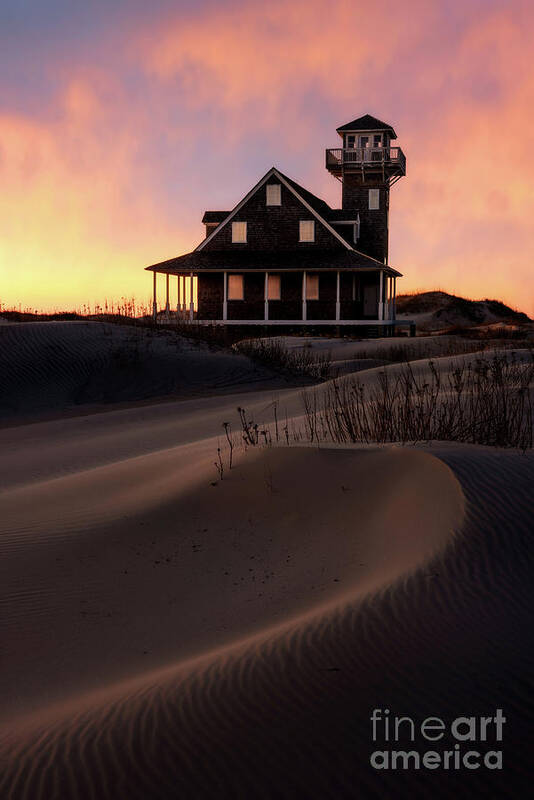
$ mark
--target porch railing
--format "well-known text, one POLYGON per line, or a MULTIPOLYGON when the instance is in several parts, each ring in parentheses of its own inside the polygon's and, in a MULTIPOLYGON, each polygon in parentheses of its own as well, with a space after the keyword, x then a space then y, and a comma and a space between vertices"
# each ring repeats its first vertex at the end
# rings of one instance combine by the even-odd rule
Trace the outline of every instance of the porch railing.
POLYGON ((385 148, 339 148, 326 150, 326 166, 329 167, 341 166, 349 164, 396 164, 405 172, 406 162, 405 155, 400 147, 389 147, 385 148))

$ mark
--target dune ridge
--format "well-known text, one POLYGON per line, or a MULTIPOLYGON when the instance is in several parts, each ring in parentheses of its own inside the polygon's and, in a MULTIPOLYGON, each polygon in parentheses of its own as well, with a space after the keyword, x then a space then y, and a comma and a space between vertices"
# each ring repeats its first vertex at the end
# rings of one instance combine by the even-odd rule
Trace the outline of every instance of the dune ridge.
POLYGON ((463 798, 483 790, 506 797, 527 786, 528 714, 534 709, 523 676, 532 672, 532 636, 525 640, 533 562, 527 555, 530 531, 524 520, 534 471, 533 457, 490 452, 484 448, 437 446, 433 451, 457 473, 468 502, 468 513, 460 534, 428 564, 379 592, 355 601, 350 596, 272 636, 236 647, 191 669, 177 667, 164 677, 148 679, 130 691, 31 732, 23 729, 5 743, 11 767, 0 786, 6 797, 51 797, 324 797, 427 796, 450 797, 453 791, 463 798), (477 772, 466 779, 466 772, 418 775, 416 793, 408 774, 373 772, 366 762, 372 746, 366 722, 372 707, 389 707, 413 715, 440 712, 444 687, 453 713, 487 713, 490 695, 514 723, 504 744, 509 760, 506 774, 477 772), (509 516, 507 503, 492 491, 503 482, 518 512, 509 516), (480 652, 491 646, 490 670, 479 673, 480 652), (495 591, 504 584, 504 595, 495 591))
POLYGON ((254 388, 283 386, 287 382, 267 369, 252 363, 247 357, 230 351, 212 350, 203 342, 190 340, 169 330, 154 330, 149 328, 92 321, 57 321, 8 324, 0 320, 0 367, 2 378, 0 389, 0 423, 9 424, 35 419, 61 417, 66 413, 80 414, 89 410, 102 411, 113 405, 152 401, 170 396, 181 397, 226 393, 237 390, 244 392, 254 388))
MULTIPOLYGON (((434 555, 449 542, 452 531, 459 526, 463 513, 463 496, 452 474, 442 463, 423 452, 373 448, 351 449, 276 448, 250 453, 224 486, 224 480, 217 488, 215 516, 228 505, 233 509, 243 495, 256 501, 256 511, 269 517, 260 532, 264 539, 276 523, 283 528, 282 537, 286 542, 292 531, 303 527, 305 537, 287 558, 300 562, 271 590, 270 611, 279 607, 274 616, 239 623, 245 634, 233 631, 236 641, 202 656, 157 670, 109 688, 99 687, 106 701, 95 702, 93 695, 70 696, 62 716, 60 707, 42 708, 10 720, 6 743, 9 762, 19 767, 3 787, 9 796, 34 797, 107 797, 123 782, 124 796, 155 797, 163 790, 146 762, 156 743, 154 729, 166 725, 171 738, 179 733, 170 709, 196 726, 206 713, 203 704, 219 703, 221 690, 239 695, 259 671, 261 690, 251 709, 240 699, 245 720, 252 724, 263 700, 261 694, 276 686, 276 668, 286 670, 291 663, 301 670, 310 647, 314 650, 371 591, 376 592, 434 555), (123 746, 114 737, 130 742, 136 763, 145 758, 146 773, 134 775, 122 760, 123 746), (368 495, 377 474, 382 474, 382 486, 391 496, 376 508, 376 497, 368 495), (427 490, 428 501, 417 508, 409 491, 415 480, 427 490), (321 544, 330 532, 332 553, 326 558, 321 544), (332 511, 332 490, 339 494, 340 512, 332 511), (391 535, 393 521, 401 512, 405 518, 391 535), (310 500, 321 488, 324 503, 310 500), (79 769, 87 761, 88 774, 82 777, 79 769), (324 582, 314 594, 312 581, 324 582), (436 503, 443 512, 436 524, 436 503), (322 504, 327 516, 317 520, 322 504), (302 480, 290 480, 300 469, 302 480), (384 566, 384 552, 387 548, 389 564, 384 566), (418 522, 425 533, 413 530, 418 522), (271 474, 279 489, 269 484, 271 474), (263 496, 265 506, 257 508, 263 496), (133 777, 137 787, 128 785, 133 777)), ((67 600, 56 577, 55 594, 59 593, 58 608, 43 608, 43 592, 35 592, 34 602, 39 608, 27 609, 17 601, 12 621, 17 630, 26 625, 26 636, 33 635, 26 615, 57 614, 67 600)), ((21 521, 21 535, 29 537, 28 546, 34 545, 51 524, 44 513, 34 511, 42 531, 21 521)), ((70 535, 91 528, 87 518, 69 522, 70 535)), ((31 492, 51 491, 68 478, 31 487, 31 492)), ((24 659, 14 665, 19 685, 24 685, 24 659)), ((81 641, 76 643, 76 661, 89 657, 81 641)), ((183 790, 198 793, 196 788, 185 786, 191 779, 185 769, 183 790)), ((229 528, 239 525, 239 515, 230 513, 229 528)), ((168 791, 175 780, 170 771, 164 781, 168 791)), ((24 502, 19 488, 12 493, 20 506, 24 502)), ((109 518, 102 518, 100 523, 110 535, 109 518)), ((168 619, 168 635, 180 635, 168 619)), ((203 747, 215 746, 210 731, 203 747)), ((98 630, 93 645, 103 642, 102 632, 98 630)), ((197 490, 198 502, 205 496, 204 487, 197 490)), ((216 791, 208 783, 198 791, 216 791)), ((238 601, 252 602, 250 592, 238 601)), ((44 692, 42 683, 33 702, 44 692)), ((197 630, 193 638, 198 648, 199 636, 197 630)), ((217 725, 227 714, 220 711, 217 725)), ((222 592, 218 603, 226 602, 222 592)))
MULTIPOLYGON (((236 451, 234 468, 220 480, 213 463, 225 419, 235 424, 236 407, 243 406, 260 422, 270 422, 273 402, 295 424, 303 413, 300 388, 268 388, 250 394, 177 401, 0 429, 0 620, 3 648, 0 684, 0 796, 17 800, 224 798, 376 798, 520 797, 527 794, 534 661, 532 525, 533 453, 440 442, 415 446, 283 446, 236 451), (498 706, 507 716, 504 741, 505 771, 374 771, 370 766, 370 710, 381 707, 416 718, 493 714, 498 706)), ((378 379, 381 367, 357 374, 368 386, 378 379)), ((424 376, 428 358, 413 363, 414 372, 424 376)), ((440 358, 447 367, 473 355, 440 358)), ((321 396, 328 383, 307 390, 321 396)))

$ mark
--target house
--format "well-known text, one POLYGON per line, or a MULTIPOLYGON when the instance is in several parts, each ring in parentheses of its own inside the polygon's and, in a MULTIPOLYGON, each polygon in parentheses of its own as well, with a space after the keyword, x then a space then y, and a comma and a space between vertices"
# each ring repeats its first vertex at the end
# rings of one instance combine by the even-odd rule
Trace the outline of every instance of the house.
POLYGON ((192 252, 146 267, 153 272, 155 319, 157 314, 156 283, 158 273, 166 276, 166 313, 170 314, 169 295, 169 276, 177 276, 177 316, 203 324, 317 328, 325 326, 395 326, 396 279, 402 275, 388 263, 388 226, 390 189, 406 172, 406 160, 401 148, 391 143, 397 138, 392 126, 368 114, 336 129, 341 141, 339 148, 326 150, 326 169, 341 182, 342 194, 341 208, 336 210, 273 166, 231 211, 205 211, 202 222, 205 226, 205 238, 192 252), (196 284, 196 312, 193 301, 196 284))

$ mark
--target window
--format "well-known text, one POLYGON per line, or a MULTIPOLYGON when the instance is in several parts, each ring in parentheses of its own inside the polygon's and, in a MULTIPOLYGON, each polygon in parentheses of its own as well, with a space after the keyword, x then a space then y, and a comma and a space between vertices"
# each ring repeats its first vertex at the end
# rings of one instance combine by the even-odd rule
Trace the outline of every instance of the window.
POLYGON ((279 275, 268 275, 268 285, 267 296, 269 300, 281 300, 281 279, 279 275))
POLYGON ((360 236, 360 218, 359 213, 358 213, 356 221, 353 226, 353 238, 355 244, 358 240, 360 236))
POLYGON ((319 277, 317 274, 313 275, 307 274, 306 279, 306 300, 319 300, 319 277))
POLYGON ((244 276, 239 274, 235 275, 228 275, 228 300, 244 300, 244 276))
POLYGON ((232 222, 232 243, 247 243, 247 222, 232 222))
POLYGON ((352 134, 348 134, 346 138, 346 147, 351 149, 355 148, 356 138, 356 136, 352 134))
POLYGON ((281 206, 281 184, 267 184, 266 189, 266 205, 271 206, 281 206))
POLYGON ((299 226, 299 242, 315 242, 315 222, 312 220, 301 220, 299 226))
POLYGON ((380 189, 369 189, 369 210, 378 210, 380 207, 380 189))

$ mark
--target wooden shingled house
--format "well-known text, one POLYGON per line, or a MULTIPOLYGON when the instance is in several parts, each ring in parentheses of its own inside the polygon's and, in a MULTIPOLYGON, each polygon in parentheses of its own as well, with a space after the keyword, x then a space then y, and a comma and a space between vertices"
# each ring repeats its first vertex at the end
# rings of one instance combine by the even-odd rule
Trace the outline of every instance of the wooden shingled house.
POLYGON ((310 329, 331 326, 395 326, 396 279, 402 275, 388 262, 389 204, 391 186, 407 173, 404 152, 394 142, 397 138, 393 127, 368 114, 339 127, 340 147, 326 150, 326 169, 341 182, 342 195, 341 208, 335 209, 273 166, 232 210, 204 212, 205 237, 193 251, 147 267, 154 275, 154 315, 157 316, 156 283, 158 275, 166 275, 166 312, 170 315, 169 282, 172 275, 177 278, 177 316, 187 321, 208 324, 310 329))

